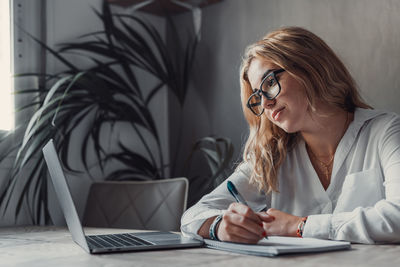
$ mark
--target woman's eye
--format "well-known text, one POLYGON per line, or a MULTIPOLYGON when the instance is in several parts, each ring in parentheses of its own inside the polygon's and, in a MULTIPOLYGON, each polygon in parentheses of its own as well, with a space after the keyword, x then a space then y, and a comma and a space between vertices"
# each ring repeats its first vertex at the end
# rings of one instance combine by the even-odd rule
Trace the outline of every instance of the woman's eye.
POLYGON ((271 87, 275 84, 275 79, 269 79, 271 80, 267 80, 267 84, 270 88, 271 87))

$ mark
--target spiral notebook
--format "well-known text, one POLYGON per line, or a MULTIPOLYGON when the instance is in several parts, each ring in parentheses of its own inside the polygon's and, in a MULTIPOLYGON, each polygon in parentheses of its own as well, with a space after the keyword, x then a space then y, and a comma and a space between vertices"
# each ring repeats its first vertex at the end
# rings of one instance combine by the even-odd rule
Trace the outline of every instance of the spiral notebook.
POLYGON ((350 242, 325 240, 310 238, 284 237, 279 236, 271 236, 266 239, 261 240, 258 244, 252 245, 218 241, 206 239, 204 240, 206 247, 216 249, 237 253, 251 255, 262 256, 266 256, 270 257, 287 254, 300 253, 320 252, 350 249, 351 247, 350 242))

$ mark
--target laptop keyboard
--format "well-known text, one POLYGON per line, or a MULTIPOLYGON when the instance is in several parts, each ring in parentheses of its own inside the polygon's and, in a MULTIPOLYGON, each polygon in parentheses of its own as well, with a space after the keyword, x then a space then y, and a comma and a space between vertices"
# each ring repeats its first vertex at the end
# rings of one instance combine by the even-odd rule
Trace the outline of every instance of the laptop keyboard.
POLYGON ((151 245, 155 245, 152 243, 137 237, 131 234, 127 233, 128 234, 116 234, 102 235, 90 236, 86 236, 87 241, 90 247, 95 248, 100 248, 121 247, 144 246, 151 245))

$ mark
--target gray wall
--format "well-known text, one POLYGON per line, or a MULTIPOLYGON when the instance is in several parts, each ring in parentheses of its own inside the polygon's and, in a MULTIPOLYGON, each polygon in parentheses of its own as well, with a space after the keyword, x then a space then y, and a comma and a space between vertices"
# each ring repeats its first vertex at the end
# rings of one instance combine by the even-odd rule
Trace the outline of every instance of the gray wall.
MULTIPOLYGON (((374 1, 370 0, 250 0, 225 0, 220 3, 203 8, 202 42, 199 48, 198 61, 194 71, 195 79, 193 85, 195 91, 191 93, 185 107, 188 115, 185 120, 187 149, 190 141, 208 133, 230 137, 235 145, 235 159, 240 160, 240 151, 247 133, 247 126, 241 111, 239 91, 239 69, 241 57, 247 45, 257 40, 271 30, 283 26, 302 26, 322 37, 336 52, 346 65, 358 84, 363 98, 375 108, 386 109, 400 113, 400 75, 400 29, 400 1, 390 0, 374 1)), ((190 16, 184 17, 190 22, 190 16)))

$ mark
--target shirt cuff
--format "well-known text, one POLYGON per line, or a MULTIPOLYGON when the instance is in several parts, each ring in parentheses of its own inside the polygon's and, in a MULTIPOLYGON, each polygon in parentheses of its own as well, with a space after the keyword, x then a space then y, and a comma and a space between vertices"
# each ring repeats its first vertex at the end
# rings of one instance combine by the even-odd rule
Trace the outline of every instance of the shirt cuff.
POLYGON ((199 229, 206 219, 202 219, 204 220, 199 220, 195 221, 190 224, 186 225, 181 225, 181 232, 183 236, 188 237, 195 238, 193 239, 203 240, 203 238, 199 235, 197 233, 199 229))
POLYGON ((308 216, 303 232, 303 237, 309 237, 323 239, 331 239, 332 219, 332 215, 330 214, 321 214, 319 215, 312 215, 308 216))
POLYGON ((190 212, 188 212, 183 215, 181 222, 181 232, 183 236, 190 237, 200 240, 204 239, 199 235, 197 233, 200 228, 207 219, 214 216, 222 215, 224 212, 224 210, 207 210, 207 211, 197 215, 196 217, 197 219, 192 218, 191 214, 186 214, 190 212))

